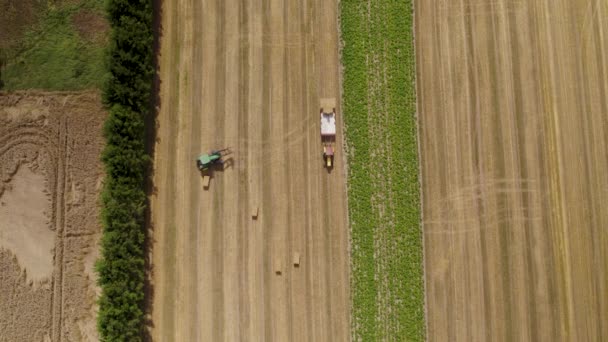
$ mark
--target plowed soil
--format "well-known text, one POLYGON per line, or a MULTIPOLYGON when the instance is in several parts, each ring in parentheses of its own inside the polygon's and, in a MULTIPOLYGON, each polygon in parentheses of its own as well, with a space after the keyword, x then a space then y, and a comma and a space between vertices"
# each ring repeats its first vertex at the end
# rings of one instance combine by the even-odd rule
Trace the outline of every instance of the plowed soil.
POLYGON ((66 93, 0 93, 0 294, 0 341, 98 341, 95 323, 95 303, 97 291, 93 263, 97 256, 97 243, 101 229, 98 214, 98 201, 102 175, 100 156, 103 145, 101 129, 105 115, 102 109, 100 97, 94 92, 66 93))
POLYGON ((155 341, 349 341, 349 292, 345 185, 341 128, 338 133, 336 166, 330 173, 323 167, 319 111, 319 98, 334 97, 338 102, 338 118, 341 122, 336 1, 291 1, 269 0, 229 1, 163 1, 160 59, 160 106, 155 154, 154 194, 152 200, 153 275, 152 280, 152 335, 155 341), (222 171, 213 171, 209 189, 204 191, 202 178, 194 163, 199 154, 223 147, 232 147, 231 163, 222 171), (300 267, 294 267, 291 258, 297 251, 301 256, 300 267), (254 220, 251 212, 258 206, 260 215, 254 220))
POLYGON ((428 332, 429 341, 608 341, 608 197, 608 114, 608 3, 604 1, 558 0, 516 1, 505 0, 491 1, 465 0, 459 1, 421 0, 416 2, 416 39, 418 74, 419 121, 421 147, 428 332))

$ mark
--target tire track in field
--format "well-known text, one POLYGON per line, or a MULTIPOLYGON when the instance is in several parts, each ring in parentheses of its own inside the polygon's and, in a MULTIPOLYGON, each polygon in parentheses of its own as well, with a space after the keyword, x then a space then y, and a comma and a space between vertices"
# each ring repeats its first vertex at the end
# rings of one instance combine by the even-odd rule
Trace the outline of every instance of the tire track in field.
POLYGON ((59 125, 58 144, 57 155, 57 179, 55 192, 56 196, 54 200, 56 213, 55 218, 56 239, 54 255, 55 266, 52 283, 53 287, 52 304, 53 305, 51 334, 54 341, 60 341, 63 336, 62 332, 64 323, 63 321, 64 305, 63 291, 64 289, 64 262, 66 217, 67 211, 65 205, 65 194, 68 186, 67 182, 68 176, 67 174, 69 165, 68 146, 67 118, 61 118, 59 125))
POLYGON ((266 336, 267 311, 265 305, 268 294, 265 289, 265 280, 269 271, 267 264, 266 232, 263 228, 266 223, 266 216, 270 217, 271 207, 267 205, 269 196, 265 191, 265 184, 267 180, 261 167, 263 155, 261 149, 266 147, 263 138, 268 136, 266 129, 268 121, 268 116, 262 116, 263 111, 267 108, 265 89, 267 89, 268 82, 266 70, 268 66, 267 56, 261 44, 265 25, 264 9, 266 8, 266 2, 250 1, 248 6, 250 27, 250 34, 247 38, 250 43, 249 49, 250 53, 249 59, 250 71, 248 78, 249 96, 247 104, 247 110, 249 117, 248 129, 250 136, 254 137, 256 141, 262 141, 261 145, 250 145, 247 154, 247 159, 243 161, 247 166, 250 176, 249 183, 251 184, 249 201, 251 206, 258 206, 262 214, 244 229, 249 229, 250 239, 247 265, 250 282, 248 290, 244 296, 249 303, 249 321, 246 325, 249 329, 244 329, 244 333, 248 332, 249 336, 261 338, 266 336))
MULTIPOLYGON (((272 259, 272 255, 270 249, 272 232, 269 228, 274 225, 274 213, 275 209, 272 205, 272 182, 269 175, 267 171, 262 177, 262 201, 266 204, 264 213, 262 229, 263 249, 262 258, 263 268, 263 279, 262 283, 264 300, 263 335, 265 341, 272 341, 272 325, 273 319, 271 309, 272 294, 270 284, 274 272, 271 265, 272 259)), ((262 49, 263 57, 262 82, 262 137, 265 141, 262 148, 271 146, 267 139, 271 136, 271 117, 272 113, 271 100, 271 72, 272 68, 271 61, 271 51, 268 49, 262 49), (266 110, 268 114, 264 115, 266 110)), ((271 30, 270 21, 268 14, 270 12, 271 0, 264 0, 262 11, 262 38, 270 35, 271 30)), ((260 157, 262 164, 268 165, 272 160, 271 155, 264 155, 260 157)))
MULTIPOLYGON (((196 280, 198 284, 198 299, 197 304, 200 309, 198 340, 205 341, 215 339, 218 333, 215 326, 222 322, 216 322, 217 318, 223 316, 222 295, 220 291, 222 284, 221 274, 222 265, 220 252, 221 248, 218 244, 221 240, 221 232, 224 228, 221 223, 221 216, 216 213, 217 207, 221 200, 221 180, 212 172, 210 186, 207 190, 202 189, 202 181, 195 191, 201 191, 200 213, 201 217, 201 241, 197 244, 200 250, 198 258, 200 275, 196 280)), ((199 100, 201 104, 201 111, 198 115, 202 116, 203 122, 200 133, 201 149, 198 153, 206 153, 220 145, 223 132, 220 128, 210 124, 223 119, 223 101, 219 96, 224 93, 223 76, 224 70, 222 66, 224 43, 222 33, 223 12, 219 1, 209 1, 203 3, 200 15, 196 20, 203 34, 195 40, 202 49, 202 58, 196 62, 202 66, 201 74, 192 76, 202 80, 202 93, 199 100), (213 16, 206 15, 214 12, 213 16)))
MULTIPOLYGON (((268 239, 270 243, 269 252, 272 271, 268 284, 269 294, 269 314, 272 323, 270 335, 272 341, 282 341, 288 339, 287 326, 288 315, 287 310, 287 286, 288 266, 286 262, 285 239, 286 231, 290 229, 288 225, 288 184, 285 175, 287 164, 283 163, 270 169, 267 173, 271 180, 271 188, 269 192, 272 197, 272 227, 268 227, 271 234, 268 239), (274 274, 278 266, 281 275, 274 274)), ((270 136, 282 136, 285 125, 285 121, 289 120, 290 113, 285 112, 288 101, 287 85, 285 81, 287 70, 285 60, 287 52, 280 44, 285 42, 286 37, 285 2, 273 0, 269 2, 268 23, 275 36, 277 44, 270 47, 270 54, 269 58, 271 67, 269 79, 270 83, 269 104, 270 125, 269 130, 270 136)), ((287 157, 285 149, 280 148, 273 157, 287 157)))
MULTIPOLYGON (((312 190, 312 178, 310 173, 306 172, 304 177, 305 199, 304 214, 303 240, 300 244, 302 252, 302 262, 313 266, 312 259, 313 254, 312 243, 313 239, 312 230, 312 226, 314 221, 308 213, 312 212, 313 205, 312 190)), ((315 108, 310 105, 314 100, 315 96, 314 92, 311 90, 313 81, 310 76, 312 61, 314 56, 314 52, 312 44, 305 45, 303 59, 301 67, 305 83, 302 89, 303 109, 305 113, 313 113, 315 108)), ((312 36, 314 24, 313 20, 314 15, 312 2, 306 0, 303 4, 301 16, 302 24, 302 32, 306 32, 306 34, 312 36)), ((314 126, 303 130, 306 132, 305 137, 302 141, 302 159, 306 162, 311 154, 309 147, 316 138, 314 126)), ((312 338, 314 334, 313 308, 311 303, 306 303, 304 306, 306 310, 304 322, 306 335, 312 338)), ((304 274, 304 281, 299 283, 306 289, 301 293, 305 293, 305 298, 313 298, 312 279, 312 267, 308 267, 306 271, 302 270, 304 274)))
MULTIPOLYGON (((314 236, 320 236, 325 240, 324 232, 326 227, 324 223, 323 215, 325 214, 326 196, 322 198, 313 200, 312 206, 312 210, 315 214, 311 229, 313 239, 311 245, 311 285, 313 298, 323 298, 327 293, 328 289, 325 288, 326 283, 318 275, 324 273, 323 264, 324 256, 324 241, 319 240, 315 241, 314 236)), ((323 46, 316 45, 312 47, 311 61, 310 65, 313 67, 308 71, 317 75, 316 82, 311 85, 312 97, 312 101, 321 97, 323 92, 321 82, 318 76, 323 75, 322 70, 322 57, 318 55, 322 52, 323 46)), ((313 303, 311 311, 313 312, 313 339, 318 340, 324 340, 327 336, 325 323, 327 322, 326 309, 313 303)), ((311 11, 313 35, 320 35, 323 30, 320 26, 320 19, 323 14, 321 10, 317 10, 318 2, 315 1, 311 11)), ((323 174, 313 174, 312 193, 322 193, 324 189, 323 184, 323 174)), ((319 138, 318 132, 312 132, 312 142, 319 138)), ((313 103, 315 107, 319 104, 313 103)), ((314 147, 312 153, 314 155, 314 147)))
MULTIPOLYGON (((188 156, 191 183, 190 202, 190 215, 188 245, 188 249, 191 253, 188 259, 189 273, 189 279, 188 290, 190 294, 188 303, 198 303, 200 296, 198 289, 198 284, 200 265, 201 228, 202 223, 201 216, 205 214, 201 210, 200 172, 195 166, 194 160, 201 152, 203 148, 200 136, 202 121, 202 111, 203 105, 200 100, 203 94, 203 80, 198 77, 190 77, 191 95, 189 99, 192 117, 191 132, 191 141, 188 156)), ((198 75, 203 74, 203 45, 194 43, 203 35, 202 25, 197 22, 202 15, 202 3, 198 1, 193 1, 187 11, 191 12, 192 21, 190 22, 192 51, 187 52, 192 55, 191 62, 187 69, 192 71, 192 75, 198 75)), ((202 316, 199 305, 190 305, 190 313, 192 320, 190 331, 190 338, 197 341, 201 340, 200 327, 195 318, 202 316)))
MULTIPOLYGON (((513 52, 513 66, 512 71, 513 87, 510 91, 513 95, 515 122, 516 141, 518 154, 517 165, 519 179, 539 179, 533 170, 528 170, 528 160, 527 155, 542 157, 535 153, 528 153, 528 146, 533 145, 535 141, 527 137, 526 130, 528 125, 536 122, 534 117, 527 118, 516 113, 528 113, 536 111, 530 107, 535 104, 525 100, 525 93, 535 91, 535 87, 526 79, 533 67, 532 63, 533 59, 526 47, 530 44, 529 37, 521 32, 521 25, 527 21, 526 16, 512 11, 509 15, 509 23, 511 28, 509 31, 511 43, 509 47, 513 52)), ((525 283, 536 284, 533 268, 533 223, 528 220, 523 220, 524 233, 522 237, 524 249, 520 255, 523 256, 525 283)), ((536 315, 532 314, 536 301, 535 289, 531 287, 525 287, 519 290, 525 294, 525 301, 520 305, 520 309, 524 309, 529 313, 525 319, 529 322, 529 326, 527 338, 533 340, 539 340, 539 329, 536 315)), ((534 206, 536 193, 530 191, 526 192, 522 191, 520 196, 521 206, 529 209, 528 215, 532 217, 540 217, 542 213, 535 210, 539 207, 534 206)))
MULTIPOLYGON (((212 290, 210 321, 213 341, 220 341, 225 339, 225 297, 224 246, 226 226, 224 220, 224 202, 225 182, 223 178, 224 174, 218 174, 214 171, 213 177, 214 187, 208 195, 211 204, 212 220, 209 226, 205 227, 210 232, 212 244, 212 252, 210 264, 212 270, 211 274, 212 290)), ((215 147, 223 146, 225 141, 226 95, 227 83, 226 85, 227 69, 226 59, 227 53, 227 41, 230 37, 226 36, 226 18, 228 14, 226 10, 226 2, 222 0, 215 0, 214 12, 217 17, 215 33, 215 50, 214 67, 216 71, 215 79, 209 79, 210 84, 214 82, 215 105, 214 111, 209 115, 213 123, 210 134, 210 138, 207 142, 215 147)), ((206 16, 201 19, 205 20, 206 16)))
MULTIPOLYGON (((222 318, 223 339, 231 341, 241 340, 241 330, 239 322, 240 298, 238 279, 242 271, 238 261, 239 249, 243 248, 238 243, 238 233, 245 228, 238 225, 238 217, 244 215, 239 210, 239 196, 247 197, 240 185, 241 181, 238 170, 233 164, 225 167, 223 172, 218 176, 221 180, 224 193, 221 225, 212 229, 217 229, 221 227, 223 238, 222 250, 223 256, 223 284, 224 314, 222 318)), ((225 51, 225 86, 224 99, 225 103, 224 116, 224 133, 222 146, 229 146, 233 148, 232 160, 240 163, 242 151, 233 149, 238 146, 236 138, 240 136, 239 127, 239 106, 240 98, 239 85, 243 82, 240 78, 241 72, 240 65, 242 42, 239 36, 241 29, 240 15, 242 8, 240 2, 228 1, 224 3, 225 51)))
MULTIPOLYGON (((191 51, 180 51, 178 57, 179 63, 177 69, 181 98, 178 107, 170 110, 177 110, 178 123, 177 136, 169 138, 178 140, 175 152, 177 169, 176 173, 177 179, 173 184, 176 188, 177 195, 176 199, 178 203, 175 224, 177 229, 176 236, 176 254, 177 260, 184 260, 177 263, 176 278, 179 288, 176 297, 176 305, 182 309, 176 312, 176 340, 188 340, 191 336, 192 319, 192 307, 186 307, 186 303, 191 302, 191 285, 188 281, 190 273, 190 264, 191 251, 189 243, 191 230, 190 215, 192 204, 190 200, 189 192, 182 190, 190 188, 191 179, 190 174, 189 152, 192 139, 190 128, 192 120, 191 102, 188 100, 192 93, 187 74, 191 65, 191 51)), ((192 42, 192 36, 191 32, 192 18, 191 14, 188 10, 189 1, 182 1, 178 3, 177 10, 181 19, 181 23, 179 41, 180 45, 189 46, 192 42)))
MULTIPOLYGON (((152 231, 154 245, 152 249, 155 272, 154 281, 153 318, 155 325, 153 332, 155 339, 170 340, 174 338, 175 326, 175 314, 174 307, 176 292, 171 290, 175 286, 176 270, 176 229, 175 225, 176 213, 176 190, 172 183, 177 168, 175 155, 176 145, 175 139, 168 138, 166 143, 157 143, 155 159, 155 169, 154 184, 160 188, 164 188, 165 192, 159 192, 151 201, 154 215, 152 231)), ((176 95, 179 91, 178 75, 176 73, 163 79, 160 88, 161 101, 158 119, 159 126, 158 137, 177 137, 176 112, 170 108, 177 108, 179 99, 176 95)), ((167 57, 160 56, 160 68, 164 69, 176 64, 178 56, 174 53, 174 46, 177 42, 179 30, 177 23, 178 11, 174 9, 172 1, 162 3, 162 25, 168 32, 161 40, 161 46, 168 51, 167 57)))
MULTIPOLYGON (((191 280, 197 278, 198 271, 196 261, 197 254, 198 214, 196 208, 198 208, 198 191, 183 191, 187 189, 194 189, 199 183, 199 175, 193 164, 193 156, 198 155, 198 131, 200 127, 200 114, 194 111, 195 84, 193 79, 190 75, 194 70, 195 63, 193 59, 195 55, 195 49, 188 49, 180 53, 180 64, 179 69, 181 89, 180 94, 183 99, 179 108, 180 123, 178 136, 181 142, 177 149, 178 157, 178 179, 177 184, 181 197, 180 213, 177 220, 179 229, 178 258, 184 261, 179 264, 179 279, 182 288, 178 295, 178 302, 183 309, 179 311, 178 327, 176 340, 192 340, 196 335, 196 318, 198 314, 197 306, 185 304, 195 301, 197 294, 196 282, 191 280)), ((182 1, 179 7, 183 24, 182 37, 180 43, 187 47, 194 46, 195 37, 194 32, 195 22, 194 1, 182 1)))
MULTIPOLYGON (((249 40, 247 44, 241 44, 240 48, 239 65, 239 91, 238 114, 238 137, 243 137, 246 139, 238 141, 238 151, 248 151, 249 147, 248 141, 249 137, 249 119, 250 117, 248 108, 249 94, 250 68, 249 66, 250 56, 249 40)), ((238 248, 237 265, 246 265, 248 260, 249 249, 249 232, 251 228, 250 220, 251 208, 249 201, 250 193, 250 183, 249 168, 238 168, 239 188, 239 193, 238 210, 239 215, 237 227, 239 227, 237 244, 238 248)), ((238 320, 241 340, 248 338, 250 330, 249 326, 250 320, 250 299, 247 286, 250 280, 249 272, 239 272, 238 281, 239 305, 239 318, 238 320)), ((239 36, 241 40, 245 37, 250 38, 250 33, 249 13, 250 11, 249 4, 239 3, 239 36)), ((244 157, 245 153, 240 152, 239 155, 244 157)))
MULTIPOLYGON (((290 132, 293 122, 298 123, 300 118, 301 111, 301 106, 293 104, 298 101, 294 96, 294 91, 298 86, 299 83, 294 76, 295 71, 292 65, 296 63, 300 51, 296 48, 291 49, 286 49, 283 62, 284 66, 283 82, 285 86, 285 100, 283 106, 283 110, 286 115, 286 119, 283 123, 283 132, 290 132)), ((286 216, 287 228, 284 241, 284 248, 285 252, 283 257, 285 268, 285 275, 290 277, 286 281, 286 303, 285 307, 286 323, 286 340, 294 340, 293 330, 294 331, 293 323, 294 310, 289 309, 294 307, 293 302, 293 279, 294 273, 289 271, 291 267, 290 261, 293 250, 291 243, 294 230, 296 230, 299 222, 294 222, 294 211, 291 205, 286 207, 286 216)), ((284 46, 288 46, 290 37, 299 32, 293 28, 298 26, 297 18, 294 14, 294 2, 285 2, 283 9, 283 25, 285 32, 283 39, 284 46)), ((285 192, 288 203, 294 203, 293 195, 295 191, 293 190, 294 184, 288 181, 300 175, 292 173, 291 169, 294 164, 292 160, 299 164, 291 154, 295 154, 292 148, 285 148, 283 152, 285 161, 284 176, 287 181, 285 192)), ((286 147, 290 138, 286 136, 282 142, 286 147)))
MULTIPOLYGON (((559 308, 552 310, 546 300, 536 300, 543 299, 543 293, 548 293, 552 298, 557 296, 557 281, 551 269, 555 267, 552 258, 545 261, 545 255, 553 255, 553 245, 540 243, 552 233, 547 227, 551 221, 551 204, 544 200, 542 204, 541 222, 544 222, 541 229, 532 230, 539 233, 532 234, 536 246, 533 261, 536 267, 530 272, 543 275, 535 276, 537 280, 536 297, 535 301, 539 304, 536 308, 537 315, 532 316, 549 318, 544 320, 539 320, 539 328, 538 332, 541 337, 550 338, 556 340, 560 329, 559 324, 559 308)), ((538 179, 542 179, 540 183, 540 194, 550 193, 550 178, 540 176, 549 173, 549 159, 543 146, 546 134, 543 118, 539 116, 536 120, 540 132, 529 132, 531 138, 536 144, 535 154, 537 158, 538 172, 534 167, 534 162, 530 162, 530 168, 538 179)), ((542 86, 542 79, 546 73, 546 65, 543 61, 548 55, 534 52, 532 57, 535 72, 533 81, 533 96, 547 102, 545 92, 542 86)), ((528 10, 529 14, 528 23, 530 40, 536 45, 543 39, 540 35, 543 29, 539 21, 534 18, 539 15, 537 6, 529 5, 528 10)), ((540 103, 533 98, 524 97, 533 109, 529 113, 541 113, 544 103, 540 103)))
MULTIPOLYGON (((326 181, 326 186, 322 188, 321 194, 325 194, 329 199, 325 208, 325 219, 326 253, 324 262, 327 291, 326 296, 327 324, 322 331, 327 332, 326 339, 331 341, 344 340, 350 340, 350 321, 348 313, 350 305, 349 298, 349 258, 347 250, 348 238, 348 229, 346 217, 346 207, 345 166, 342 162, 343 152, 343 133, 341 123, 347 113, 342 113, 340 102, 340 82, 338 46, 338 8, 335 2, 317 0, 312 17, 321 19, 316 26, 324 30, 315 31, 318 48, 314 50, 318 66, 319 98, 332 97, 336 99, 336 108, 338 120, 335 148, 338 154, 335 165, 330 173, 323 169, 318 169, 326 181)), ((320 150, 314 150, 313 155, 321 155, 321 146, 317 141, 312 145, 320 150)), ((316 124, 317 137, 313 142, 318 138, 318 128, 316 124)), ((320 106, 315 102, 314 107, 320 106)))
MULTIPOLYGON (((295 252, 300 253, 302 261, 302 267, 294 268, 290 280, 290 307, 294 308, 290 322, 291 329, 290 336, 291 341, 303 340, 305 336, 312 336, 311 325, 311 303, 306 300, 310 295, 310 289, 308 285, 310 277, 310 268, 303 268, 310 251, 306 249, 309 233, 310 221, 307 214, 310 210, 310 173, 300 167, 307 164, 308 138, 310 125, 305 125, 297 130, 301 137, 296 144, 288 149, 294 162, 290 166, 288 179, 301 179, 302 191, 292 183, 290 203, 302 203, 302 206, 295 207, 290 219, 291 230, 287 241, 288 245, 288 263, 295 252)), ((306 22, 308 9, 307 2, 301 2, 296 6, 291 6, 286 16, 293 19, 288 22, 290 29, 287 36, 302 36, 304 44, 296 48, 290 50, 289 62, 290 66, 288 82, 293 85, 290 94, 292 106, 290 113, 296 114, 295 118, 290 119, 290 127, 299 126, 299 122, 307 122, 313 112, 307 105, 308 101, 307 94, 309 89, 310 79, 309 75, 306 71, 307 61, 307 55, 309 51, 310 31, 306 22)))
MULTIPOLYGON (((292 276, 290 260, 291 250, 290 242, 292 233, 294 229, 294 223, 292 219, 293 211, 292 206, 288 205, 286 208, 285 219, 287 228, 283 237, 283 254, 281 257, 285 270, 285 303, 284 307, 285 323, 284 340, 292 339, 293 333, 293 312, 291 302, 292 289, 291 282, 292 276)), ((299 122, 298 118, 299 110, 292 104, 295 100, 291 94, 295 85, 291 78, 292 72, 291 63, 294 57, 293 51, 297 49, 290 49, 284 48, 285 52, 283 56, 284 74, 283 72, 284 96, 283 111, 285 115, 282 132, 290 132, 290 122, 299 122)), ((295 19, 291 14, 291 6, 294 3, 286 2, 283 5, 283 21, 282 25, 284 29, 283 46, 287 47, 292 34, 291 24, 297 23, 295 19)), ((290 157, 291 153, 291 149, 285 147, 283 153, 285 159, 284 168, 285 190, 284 190, 287 203, 293 203, 291 200, 293 182, 290 182, 290 167, 294 158, 290 157)), ((286 135, 282 142, 286 146, 289 139, 286 135)))

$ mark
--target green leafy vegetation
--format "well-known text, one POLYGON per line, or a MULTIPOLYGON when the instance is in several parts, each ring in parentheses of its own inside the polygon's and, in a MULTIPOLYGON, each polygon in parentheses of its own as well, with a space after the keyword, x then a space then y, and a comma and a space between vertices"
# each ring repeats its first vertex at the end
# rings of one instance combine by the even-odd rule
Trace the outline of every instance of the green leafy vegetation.
POLYGON ((103 236, 101 257, 96 266, 102 291, 99 302, 98 327, 102 341, 142 341, 145 268, 144 241, 144 213, 146 202, 144 183, 149 158, 145 150, 145 119, 148 114, 151 100, 152 78, 154 74, 153 55, 152 5, 150 0, 108 0, 107 11, 111 26, 111 37, 107 65, 109 75, 104 86, 104 100, 110 109, 104 129, 107 144, 103 153, 106 175, 102 197, 103 236))
POLYGON ((10 32, 11 36, 0 37, 0 84, 2 89, 8 90, 31 89, 58 90, 74 90, 101 87, 105 75, 104 58, 104 48, 106 44, 107 28, 103 13, 102 0, 87 0, 74 3, 50 3, 45 4, 35 3, 28 6, 20 3, 22 7, 11 11, 12 5, 0 19, 8 26, 15 22, 17 27, 10 32), (25 25, 19 26, 21 12, 26 17, 23 21, 25 25))
POLYGON ((362 341, 391 340, 423 341, 425 337, 423 265, 417 146, 415 90, 415 56, 413 40, 413 20, 412 1, 372 0, 368 1, 342 0, 341 5, 341 26, 343 43, 342 60, 344 67, 343 100, 349 168, 348 180, 349 212, 351 231, 353 340, 362 341))

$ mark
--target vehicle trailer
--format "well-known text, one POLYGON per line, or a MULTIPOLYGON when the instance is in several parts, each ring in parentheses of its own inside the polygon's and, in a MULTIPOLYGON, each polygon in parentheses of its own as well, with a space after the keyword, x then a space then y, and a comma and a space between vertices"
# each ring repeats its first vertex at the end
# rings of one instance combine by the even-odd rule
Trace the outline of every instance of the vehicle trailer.
POLYGON ((332 168, 334 163, 334 148, 336 133, 336 119, 335 98, 327 98, 320 101, 321 139, 323 147, 323 156, 326 168, 332 168))

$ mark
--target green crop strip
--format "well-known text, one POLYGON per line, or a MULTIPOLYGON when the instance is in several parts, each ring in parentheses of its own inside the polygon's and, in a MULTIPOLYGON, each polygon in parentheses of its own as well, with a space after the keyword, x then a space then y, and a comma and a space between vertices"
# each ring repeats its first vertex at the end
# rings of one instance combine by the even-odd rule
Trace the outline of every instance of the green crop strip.
POLYGON ((351 287, 352 291, 353 341, 396 340, 420 341, 425 339, 422 246, 415 105, 415 55, 413 37, 413 13, 411 1, 370 0, 366 1, 341 0, 342 62, 344 66, 343 107, 346 129, 347 156, 349 165, 348 186, 352 255, 351 287))

